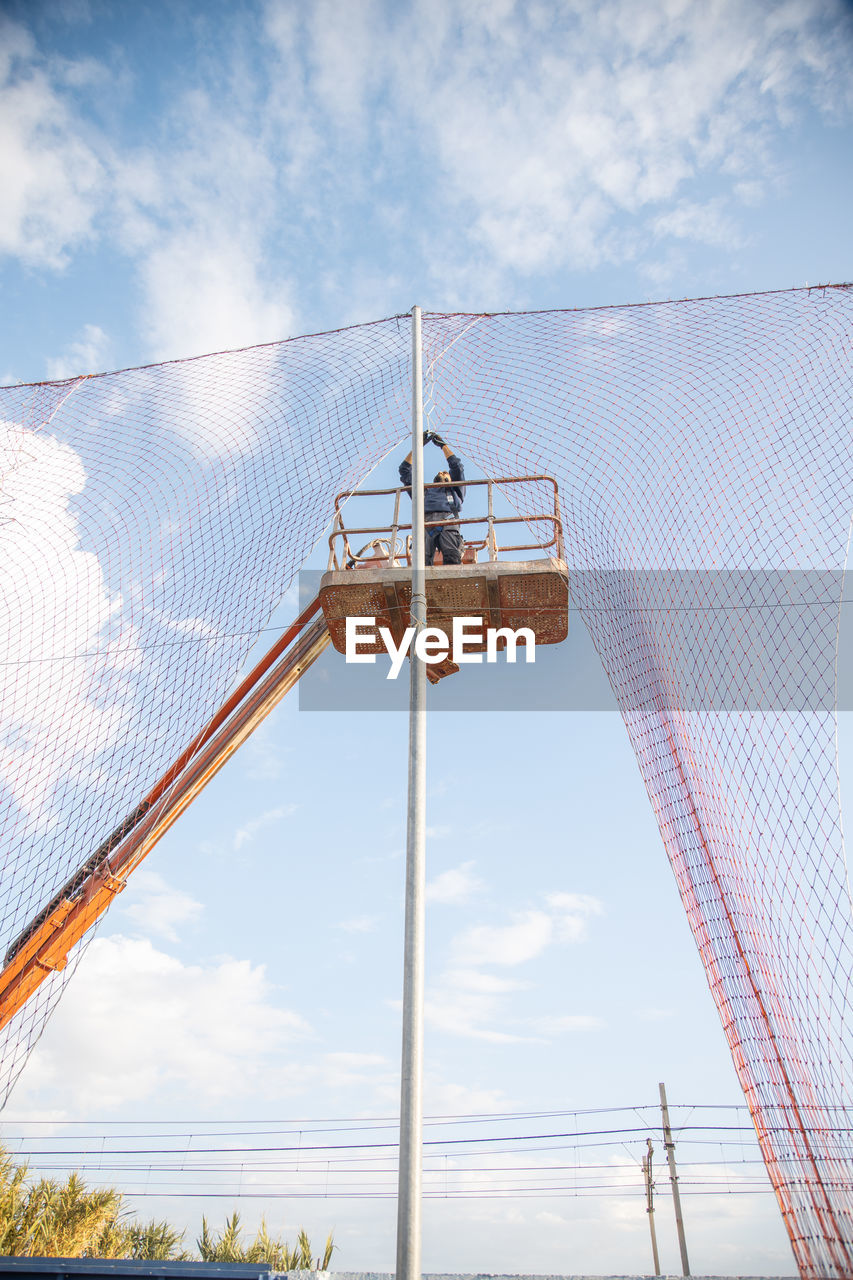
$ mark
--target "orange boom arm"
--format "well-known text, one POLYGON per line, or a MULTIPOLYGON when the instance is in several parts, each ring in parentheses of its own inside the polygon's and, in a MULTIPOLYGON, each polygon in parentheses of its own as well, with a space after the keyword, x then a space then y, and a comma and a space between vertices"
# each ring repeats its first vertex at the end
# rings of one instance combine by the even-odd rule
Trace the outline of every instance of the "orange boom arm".
POLYGON ((322 615, 303 631, 320 608, 316 598, 298 617, 135 808, 26 927, 8 949, 0 976, 0 1029, 9 1022, 52 971, 65 969, 70 951, 107 909, 116 894, 125 889, 127 878, 171 825, 329 644, 330 635, 322 615))

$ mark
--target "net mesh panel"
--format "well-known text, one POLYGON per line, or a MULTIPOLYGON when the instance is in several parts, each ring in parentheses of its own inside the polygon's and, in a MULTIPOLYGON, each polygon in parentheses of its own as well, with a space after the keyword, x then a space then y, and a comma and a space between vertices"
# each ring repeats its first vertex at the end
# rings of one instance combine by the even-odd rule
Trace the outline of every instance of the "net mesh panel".
MULTIPOLYGON (((567 312, 424 316, 424 359, 428 422, 489 476, 552 473, 559 483, 573 595, 618 697, 803 1276, 853 1275, 850 1009, 853 932, 840 820, 835 718, 835 665, 841 585, 853 499, 853 445, 851 441, 853 290, 836 288, 567 312)), ((0 570, 7 604, 2 673, 2 935, 3 949, 149 789, 222 701, 264 624, 329 520, 335 493, 356 483, 409 433, 410 323, 407 317, 251 349, 68 382, 1 390, 0 570)), ((8 1092, 81 950, 49 978, 7 1028, 2 1084, 8 1092)), ((550 496, 508 489, 523 516, 549 509, 550 496)))

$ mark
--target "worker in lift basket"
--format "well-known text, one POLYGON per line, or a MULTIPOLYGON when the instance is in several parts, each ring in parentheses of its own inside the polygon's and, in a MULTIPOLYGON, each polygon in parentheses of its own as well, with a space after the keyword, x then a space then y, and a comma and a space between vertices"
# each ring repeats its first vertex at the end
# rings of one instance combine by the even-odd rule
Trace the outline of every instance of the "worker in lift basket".
MULTIPOLYGON (((434 478, 434 484, 442 486, 437 488, 426 488, 424 494, 424 511, 426 540, 425 563, 432 566, 436 550, 441 550, 444 565, 460 565, 462 558, 462 537, 458 527, 443 522, 448 519, 459 519, 465 491, 460 485, 464 478, 463 463, 438 433, 426 431, 423 437, 423 444, 432 442, 441 448, 447 461, 448 469, 438 472, 434 478)), ((412 469, 411 465, 412 453, 399 466, 400 478, 411 498, 412 469)))

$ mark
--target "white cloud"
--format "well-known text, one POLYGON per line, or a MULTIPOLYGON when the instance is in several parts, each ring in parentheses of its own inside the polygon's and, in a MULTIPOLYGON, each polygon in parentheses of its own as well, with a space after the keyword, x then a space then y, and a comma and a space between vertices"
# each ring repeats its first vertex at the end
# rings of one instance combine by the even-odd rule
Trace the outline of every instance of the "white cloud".
POLYGON ((279 1089, 287 1080, 287 1050, 294 1040, 304 1039, 311 1030, 301 1016, 276 1005, 263 966, 253 966, 246 960, 224 959, 210 965, 186 965, 147 942, 118 936, 93 940, 27 1067, 15 1096, 16 1105, 35 1106, 42 1095, 72 1112, 113 1109, 173 1090, 187 1091, 198 1100, 252 1098, 273 1082, 279 1089))
MULTIPOLYGON (((276 207, 277 161, 262 140, 255 120, 239 110, 232 98, 227 105, 194 87, 172 102, 169 114, 158 122, 164 140, 157 149, 129 148, 103 123, 85 115, 85 93, 90 81, 109 78, 104 66, 93 61, 44 58, 24 25, 5 20, 0 43, 0 250, 33 265, 61 270, 81 243, 108 236, 137 263, 144 304, 143 324, 153 358, 173 358, 280 339, 294 330, 294 315, 283 270, 270 270, 265 242, 276 207)), ((63 377, 76 352, 55 362, 50 377, 63 377)))
POLYGON ((652 285, 657 291, 665 291, 677 277, 687 269, 687 258, 683 251, 668 248, 662 257, 658 259, 650 258, 638 265, 638 274, 652 285))
POLYGON ((554 928, 553 920, 548 913, 537 910, 530 910, 516 913, 511 924, 503 926, 474 925, 456 939, 453 949, 454 958, 457 963, 470 966, 483 964, 516 965, 534 958, 542 953, 552 940, 554 928))
POLYGON ((449 1034, 499 1044, 505 1044, 525 1042, 535 1038, 521 1032, 506 1030, 506 1020, 501 1019, 501 1028, 494 1025, 500 1011, 500 1001, 491 993, 458 989, 439 981, 430 991, 425 1000, 424 1012, 426 1022, 436 1029, 449 1034))
MULTIPOLYGON (((289 336, 295 324, 292 306, 282 297, 282 286, 272 286, 266 276, 261 249, 228 225, 220 226, 191 226, 169 233, 145 254, 139 268, 145 301, 149 347, 154 359, 183 357, 278 340, 289 336)), ((202 206, 211 197, 201 186, 193 200, 202 206)))
POLYGON ((232 838, 232 848, 237 851, 253 841, 261 831, 295 812, 297 805, 289 804, 270 809, 249 820, 236 830, 232 838))
POLYGON ((726 214, 724 201, 715 199, 704 204, 682 199, 670 209, 653 220, 652 227, 658 237, 671 237, 677 239, 688 239, 711 245, 738 247, 743 241, 732 218, 726 214))
POLYGON ((427 1074, 424 1087, 425 1101, 425 1110, 427 1115, 468 1115, 507 1112, 512 1109, 513 1103, 502 1090, 482 1088, 449 1081, 443 1081, 427 1074))
POLYGON ((551 945, 579 945, 586 937, 589 918, 601 914, 601 903, 590 895, 561 892, 546 894, 544 908, 532 908, 514 913, 507 925, 474 924, 457 935, 450 943, 450 964, 433 984, 426 997, 426 1017, 432 1026, 449 1034, 499 1043, 531 1042, 570 1032, 589 1031, 604 1025, 597 1016, 585 1014, 558 1014, 531 1018, 512 996, 529 987, 530 983, 496 973, 482 966, 506 968, 525 964, 539 957, 551 945))
POLYGON ((163 425, 183 438, 198 456, 206 460, 213 456, 220 458, 250 453, 258 447, 269 424, 280 412, 280 383, 277 379, 277 347, 269 346, 254 352, 251 363, 241 360, 239 355, 223 357, 206 365, 202 379, 192 360, 171 365, 171 390, 168 416, 163 425))
POLYGON ((589 917, 603 914, 603 907, 600 901, 592 895, 574 894, 558 892, 547 895, 546 901, 553 914, 555 929, 555 940, 562 943, 574 943, 582 941, 586 938, 589 917))
POLYGON ((528 984, 522 981, 502 977, 489 973, 485 973, 472 969, 461 969, 457 968, 445 971, 444 978, 448 985, 457 990, 463 990, 488 994, 501 994, 512 991, 526 989, 528 984))
POLYGON ((241 85, 238 66, 228 67, 230 94, 203 90, 196 79, 172 101, 162 123, 173 144, 169 147, 139 152, 116 175, 116 199, 120 207, 120 234, 137 262, 144 303, 144 324, 153 358, 162 359, 199 354, 283 339, 293 332, 295 320, 279 242, 271 237, 281 211, 277 200, 282 158, 267 131, 241 100, 255 93, 254 83, 241 85))
POLYGON ((533 909, 514 913, 511 924, 499 926, 473 925, 454 940, 452 950, 455 963, 469 966, 488 965, 514 966, 536 958, 553 942, 565 944, 583 941, 586 936, 588 917, 602 913, 601 903, 590 895, 556 892, 546 895, 547 910, 533 909))
POLYGON ((392 255, 373 266, 348 244, 366 203, 391 248, 407 235, 407 251, 425 254, 449 300, 466 291, 505 299, 508 275, 633 260, 693 241, 724 248, 743 241, 737 212, 784 179, 783 133, 812 105, 835 119, 850 110, 850 27, 840 0, 741 3, 737 0, 604 0, 592 6, 468 5, 459 0, 418 0, 403 9, 368 2, 344 7, 332 0, 295 8, 283 0, 271 0, 247 16, 230 60, 197 59, 182 89, 151 124, 159 145, 131 148, 100 119, 85 114, 84 89, 112 74, 91 61, 44 58, 23 26, 6 22, 0 74, 0 250, 55 269, 85 240, 109 236, 136 264, 151 355, 169 357, 281 338, 296 327, 294 283, 306 243, 314 243, 318 268, 310 285, 334 290, 348 315, 364 309, 351 290, 361 281, 369 294, 400 271, 392 255), (385 181, 413 159, 429 177, 414 224, 405 188, 389 199, 385 181), (243 38, 255 44, 251 70, 242 62, 243 38), (315 242, 292 238, 292 227, 311 228, 315 242))
MULTIPOLYGON (((115 739, 121 727, 120 683, 107 677, 132 665, 132 653, 123 652, 116 660, 86 658, 101 649, 103 630, 121 608, 121 597, 110 597, 97 556, 80 547, 78 524, 69 501, 84 489, 87 474, 78 455, 68 446, 44 434, 31 432, 9 423, 0 423, 0 474, 3 478, 0 511, 0 557, 4 597, 15 605, 0 621, 0 693, 4 748, 0 765, 0 779, 31 821, 44 828, 53 822, 52 797, 61 778, 85 774, 89 762, 115 739)), ((134 650, 126 634, 118 648, 134 650)))
POLYGON ((93 223, 108 190, 108 175, 70 103, 71 93, 63 91, 59 66, 47 64, 37 53, 31 36, 17 23, 0 19, 0 253, 12 254, 28 264, 60 269, 67 263, 72 249, 93 235, 93 223))
POLYGON ((107 362, 111 344, 108 336, 100 327, 88 323, 83 328, 78 338, 67 346, 61 356, 47 359, 47 377, 52 380, 61 380, 84 374, 93 373, 103 370, 107 362))
POLYGON ((136 872, 131 883, 133 895, 140 896, 140 900, 124 908, 124 914, 147 933, 158 934, 170 941, 177 941, 179 936, 178 927, 196 921, 203 911, 203 906, 189 895, 171 886, 157 873, 143 869, 136 872))
POLYGON ((734 191, 737 198, 744 204, 748 206, 757 206, 762 202, 765 196, 765 190, 763 184, 758 181, 745 180, 735 184, 734 191))
POLYGON ((360 0, 360 4, 341 6, 337 0, 316 0, 306 13, 310 42, 309 62, 315 72, 314 89, 327 111, 338 124, 351 128, 360 124, 367 93, 379 78, 380 70, 374 56, 375 34, 381 23, 383 16, 377 0, 360 0))
POLYGON ((547 1225, 547 1226, 554 1225, 564 1229, 569 1226, 569 1219, 563 1215, 555 1213, 551 1211, 540 1211, 535 1214, 535 1220, 540 1223, 547 1225))
POLYGON ((777 177, 769 130, 792 123, 792 105, 809 98, 829 110, 849 101, 849 29, 844 39, 842 7, 809 0, 793 5, 715 0, 699 6, 687 0, 603 0, 599 4, 547 11, 507 3, 460 23, 458 4, 414 5, 408 24, 396 25, 390 54, 397 100, 437 155, 442 208, 450 201, 471 211, 470 236, 480 242, 483 261, 524 272, 631 259, 637 253, 637 240, 618 228, 624 214, 635 220, 638 231, 648 211, 657 230, 682 238, 688 232, 709 243, 726 244, 737 233, 713 199, 704 213, 699 202, 670 229, 654 220, 662 204, 684 199, 695 180, 713 175, 724 183, 777 177))
POLYGON ((430 1025, 445 1033, 497 1043, 517 1043, 531 1039, 527 1032, 508 1029, 505 995, 526 988, 526 983, 470 969, 451 968, 443 973, 428 991, 425 1001, 425 1018, 430 1025))
POLYGON ((325 1088, 337 1089, 366 1084, 380 1091, 390 1084, 396 1084, 398 1077, 398 1068, 381 1054, 345 1051, 324 1054, 316 1069, 321 1078, 325 1088))
POLYGON ((512 994, 529 988, 530 984, 471 969, 450 969, 445 971, 429 990, 425 1004, 425 1016, 431 1026, 448 1034, 498 1043, 514 1043, 535 1042, 566 1034, 598 1030, 605 1025, 602 1018, 587 1014, 559 1014, 532 1018, 525 1015, 523 1009, 508 999, 512 994))
POLYGON ((471 870, 474 865, 473 861, 469 861, 441 873, 428 883, 426 889, 426 903, 446 904, 464 904, 483 888, 483 883, 471 870))

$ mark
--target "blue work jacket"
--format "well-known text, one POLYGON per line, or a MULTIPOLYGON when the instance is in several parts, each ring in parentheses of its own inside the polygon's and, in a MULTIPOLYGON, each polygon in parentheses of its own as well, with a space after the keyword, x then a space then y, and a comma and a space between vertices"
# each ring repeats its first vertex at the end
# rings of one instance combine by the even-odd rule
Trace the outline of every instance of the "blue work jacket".
MULTIPOLYGON (((425 522, 432 524, 441 523, 443 519, 453 519, 459 517, 464 496, 464 489, 454 484, 424 489, 424 508, 425 522)), ((464 470, 462 461, 453 453, 447 459, 447 468, 453 482, 464 482, 464 470)), ((402 461, 399 468, 400 480, 411 498, 412 469, 410 461, 402 461)))

